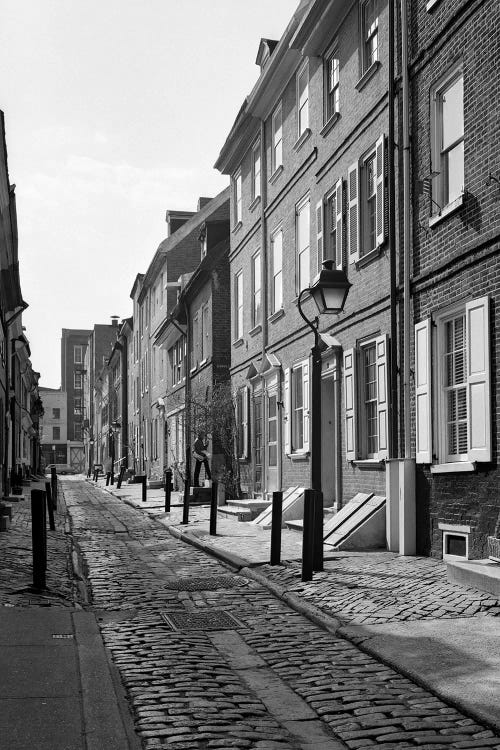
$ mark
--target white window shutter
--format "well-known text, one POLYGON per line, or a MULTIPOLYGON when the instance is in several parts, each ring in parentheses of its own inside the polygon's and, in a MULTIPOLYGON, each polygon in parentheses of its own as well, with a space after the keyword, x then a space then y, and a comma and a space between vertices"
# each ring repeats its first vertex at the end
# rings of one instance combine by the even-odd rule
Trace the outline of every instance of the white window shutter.
POLYGON ((242 434, 243 442, 241 458, 248 459, 249 455, 249 386, 244 386, 242 394, 242 434))
POLYGON ((385 239, 385 149, 385 140, 383 134, 378 140, 376 144, 376 234, 376 243, 378 247, 383 244, 385 239))
POLYGON ((324 258, 324 239, 323 202, 321 199, 316 206, 316 250, 317 272, 321 271, 323 258, 324 258))
POLYGON ((344 352, 344 383, 345 405, 346 456, 346 459, 351 462, 357 458, 357 452, 356 448, 357 438, 357 429, 356 422, 357 418, 356 399, 357 390, 356 385, 356 349, 349 349, 344 352))
POLYGON ((389 452, 389 344, 389 338, 386 333, 376 339, 377 392, 377 412, 378 434, 378 456, 379 460, 388 458, 389 452))
POLYGON ((335 212, 336 234, 335 260, 337 269, 342 270, 344 266, 344 243, 343 220, 343 181, 340 177, 335 186, 335 212))
POLYGON ((429 318, 415 325, 415 379, 416 441, 416 463, 425 464, 432 464, 432 417, 431 400, 432 394, 431 343, 431 319, 429 318))
POLYGON ((491 462, 491 407, 489 315, 489 298, 485 296, 466 304, 467 353, 467 391, 469 460, 474 461, 491 462))
POLYGON ((286 368, 284 375, 284 426, 285 448, 285 454, 290 456, 291 452, 291 368, 286 368))
POLYGON ((310 375, 309 377, 310 368, 309 361, 303 363, 302 368, 303 392, 303 450, 307 452, 310 448, 310 375))
POLYGON ((360 231, 359 212, 359 165, 356 161, 348 170, 347 188, 348 192, 348 220, 347 224, 348 244, 348 263, 356 262, 359 258, 360 231))

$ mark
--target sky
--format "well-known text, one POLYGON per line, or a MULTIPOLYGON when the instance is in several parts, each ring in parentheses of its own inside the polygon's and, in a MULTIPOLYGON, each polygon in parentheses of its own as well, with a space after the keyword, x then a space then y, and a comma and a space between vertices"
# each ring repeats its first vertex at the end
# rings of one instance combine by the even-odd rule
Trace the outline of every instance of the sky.
POLYGON ((243 101, 260 74, 255 63, 260 37, 279 39, 298 4, 298 0, 30 0, 3 0, 0 29, 0 109, 4 111, 10 183, 16 185, 21 283, 23 296, 29 307, 23 315, 33 368, 41 373, 40 386, 59 388, 61 328, 92 328, 95 323, 110 323, 110 316, 129 317, 133 311, 129 294, 137 273, 145 272, 160 242, 166 237, 166 209, 195 210, 199 196, 214 196, 226 187, 229 179, 212 168, 243 101))

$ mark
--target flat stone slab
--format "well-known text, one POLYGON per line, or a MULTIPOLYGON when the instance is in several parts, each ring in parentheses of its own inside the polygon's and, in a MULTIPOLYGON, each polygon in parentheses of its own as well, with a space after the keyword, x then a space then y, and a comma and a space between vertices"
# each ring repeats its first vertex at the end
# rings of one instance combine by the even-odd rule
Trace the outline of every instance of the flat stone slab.
POLYGON ((500 618, 484 616, 480 618, 435 619, 373 625, 348 626, 340 628, 340 633, 361 642, 364 648, 390 664, 404 670, 406 674, 423 683, 441 697, 468 712, 473 713, 478 720, 489 722, 500 732, 500 631, 500 618))
POLYGON ((462 585, 471 587, 490 592, 498 598, 500 597, 500 564, 489 559, 483 559, 481 560, 447 561, 447 575, 449 580, 462 585))

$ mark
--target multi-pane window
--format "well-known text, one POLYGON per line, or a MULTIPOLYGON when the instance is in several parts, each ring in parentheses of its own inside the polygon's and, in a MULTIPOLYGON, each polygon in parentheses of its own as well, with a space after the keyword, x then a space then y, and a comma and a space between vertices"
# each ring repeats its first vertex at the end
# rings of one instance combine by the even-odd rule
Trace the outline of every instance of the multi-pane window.
POLYGON ((60 427, 58 426, 53 426, 52 429, 52 439, 55 440, 60 440, 60 427))
POLYGON ((329 121, 334 115, 338 113, 340 109, 339 102, 339 63, 338 52, 334 51, 327 56, 325 60, 324 67, 325 97, 325 122, 329 121))
POLYGON ((363 207, 362 217, 364 225, 362 253, 366 254, 377 247, 377 239, 376 222, 377 218, 376 191, 376 155, 374 151, 365 160, 362 167, 362 185, 363 207))
POLYGON ((234 330, 235 340, 242 338, 243 334, 243 274, 241 270, 235 275, 234 290, 234 297, 235 331, 234 330))
POLYGON ((259 251, 251 258, 252 284, 252 328, 260 323, 261 309, 261 256, 259 251))
MULTIPOLYGON (((373 147, 349 168, 347 178, 346 220, 348 255, 349 262, 356 262, 362 257, 379 248, 384 244, 386 237, 385 196, 385 138, 382 134, 373 147)), ((337 264, 339 267, 342 253, 338 252, 337 264)), ((340 208, 339 215, 343 212, 340 208)), ((340 249, 341 242, 337 245, 340 249)))
POLYGON ((463 75, 460 70, 454 72, 439 86, 434 87, 431 91, 431 106, 433 113, 433 124, 434 136, 432 145, 433 167, 433 198, 432 209, 433 213, 438 213, 441 209, 461 197, 464 191, 464 121, 463 98, 463 75))
POLYGON ((297 110, 298 138, 309 128, 309 71, 307 61, 297 75, 297 110))
POLYGON ((82 405, 82 398, 80 397, 75 397, 74 400, 74 414, 79 414, 80 416, 83 412, 82 405))
POLYGON ((83 385, 83 377, 81 372, 77 371, 75 372, 74 373, 74 390, 78 390, 82 389, 83 385))
POLYGON ((324 246, 324 259, 335 259, 336 255, 337 235, 337 210, 336 191, 334 191, 326 198, 325 217, 325 226, 326 236, 324 246))
POLYGON ((249 388, 246 386, 237 390, 235 407, 236 411, 236 422, 237 426, 236 437, 236 452, 239 459, 247 459, 249 455, 249 388))
POLYGON ((362 4, 362 14, 363 72, 366 72, 379 59, 378 42, 378 0, 365 0, 362 4))
POLYGON ((310 200, 307 198, 297 206, 296 213, 296 267, 297 295, 302 290, 309 287, 310 279, 310 200))
POLYGON ((272 174, 283 164, 282 141, 283 139, 282 120, 282 107, 281 102, 275 110, 272 116, 272 157, 271 162, 272 174))
POLYGON ((52 415, 53 419, 55 419, 59 420, 60 418, 60 408, 53 408, 52 411, 52 415))
POLYGON ((210 354, 210 336, 211 332, 209 318, 209 305, 205 304, 202 308, 201 313, 202 328, 200 338, 200 352, 201 360, 205 361, 210 354))
POLYGON ((252 148, 252 201, 261 196, 261 156, 260 141, 252 148))
POLYGON ((83 435, 82 424, 80 423, 74 423, 74 439, 77 440, 81 440, 83 439, 83 435))
POLYGON ((290 422, 286 435, 287 451, 292 453, 308 451, 309 441, 309 416, 308 412, 309 394, 308 362, 303 362, 293 367, 287 374, 285 382, 285 389, 287 404, 287 418, 290 422))
POLYGON ((267 441, 268 457, 267 464, 269 467, 273 467, 277 466, 277 452, 278 430, 278 424, 277 397, 276 393, 268 394, 267 407, 267 424, 268 430, 267 441))
POLYGON ((176 385, 181 382, 184 377, 185 373, 186 342, 186 337, 182 337, 176 341, 176 342, 172 348, 172 385, 176 385))
POLYGON ((271 255, 272 263, 272 314, 281 309, 283 305, 282 282, 282 267, 283 245, 283 233, 281 229, 274 233, 271 239, 272 251, 271 255))
POLYGON ((233 189, 234 211, 234 216, 235 224, 237 225, 242 222, 242 179, 241 170, 234 175, 233 181, 233 189))
POLYGON ((363 389, 364 422, 366 438, 366 458, 373 458, 378 452, 378 419, 377 376, 376 353, 376 344, 374 343, 362 348, 361 357, 363 389))
POLYGON ((75 345, 74 348, 74 363, 77 364, 82 364, 83 362, 83 347, 80 345, 75 345))
POLYGON ((466 339, 466 322, 465 315, 460 315, 455 318, 446 322, 444 328, 444 361, 443 366, 445 378, 444 386, 446 419, 446 456, 448 461, 454 461, 461 460, 468 452, 467 426, 467 385, 465 361, 466 357, 465 343, 466 339))

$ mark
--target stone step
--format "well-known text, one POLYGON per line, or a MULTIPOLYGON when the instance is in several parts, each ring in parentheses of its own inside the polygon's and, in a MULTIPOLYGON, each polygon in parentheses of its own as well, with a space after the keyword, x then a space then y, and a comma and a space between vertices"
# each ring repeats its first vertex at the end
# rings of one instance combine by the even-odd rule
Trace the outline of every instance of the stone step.
POLYGON ((229 518, 240 521, 250 521, 255 515, 251 510, 247 508, 242 506, 230 505, 224 505, 217 508, 218 514, 224 517, 229 518))
POLYGON ((253 511, 260 512, 267 508, 272 504, 267 501, 262 499, 252 498, 247 499, 228 499, 227 504, 231 506, 235 506, 239 507, 246 508, 253 511))
MULTIPOLYGON (((303 530, 303 519, 292 519, 285 522, 286 527, 295 530, 302 532, 303 530)), ((325 518, 329 519, 334 511, 333 507, 326 507, 323 510, 324 519, 325 518)))
POLYGON ((489 559, 469 560, 462 560, 446 560, 447 576, 449 580, 460 585, 486 591, 500 598, 500 564, 489 559))

